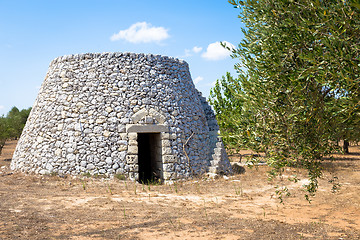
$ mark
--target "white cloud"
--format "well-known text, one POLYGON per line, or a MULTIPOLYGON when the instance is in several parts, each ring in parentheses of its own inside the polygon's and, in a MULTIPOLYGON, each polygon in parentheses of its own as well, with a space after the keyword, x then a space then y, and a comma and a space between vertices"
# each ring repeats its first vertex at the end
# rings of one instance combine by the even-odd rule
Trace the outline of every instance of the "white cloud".
POLYGON ((192 56, 191 51, 192 50, 186 49, 185 50, 185 55, 182 57, 187 57, 192 56))
POLYGON ((204 80, 204 78, 200 76, 196 77, 194 80, 195 85, 196 84, 203 80, 204 80))
POLYGON ((151 23, 143 22, 139 22, 132 25, 127 29, 119 31, 120 32, 111 36, 111 41, 116 41, 122 39, 132 43, 139 43, 160 42, 170 37, 168 33, 168 29, 166 29, 162 27, 155 27, 150 24, 151 23))
POLYGON ((198 47, 197 46, 193 47, 192 51, 195 53, 198 53, 202 51, 202 47, 198 47))
POLYGON ((4 109, 5 107, 2 105, 0 105, 0 110, 4 109))
MULTIPOLYGON (((220 42, 216 42, 208 45, 206 52, 205 51, 202 55, 202 57, 208 60, 222 60, 230 56, 231 52, 227 49, 222 46, 221 46, 220 42)), ((226 41, 223 41, 227 47, 231 48, 235 48, 236 47, 232 44, 226 41)))
POLYGON ((195 53, 195 54, 200 52, 202 51, 202 47, 194 46, 196 47, 194 47, 191 49, 185 49, 185 55, 181 56, 181 58, 185 57, 189 57, 193 56, 193 53, 195 53))

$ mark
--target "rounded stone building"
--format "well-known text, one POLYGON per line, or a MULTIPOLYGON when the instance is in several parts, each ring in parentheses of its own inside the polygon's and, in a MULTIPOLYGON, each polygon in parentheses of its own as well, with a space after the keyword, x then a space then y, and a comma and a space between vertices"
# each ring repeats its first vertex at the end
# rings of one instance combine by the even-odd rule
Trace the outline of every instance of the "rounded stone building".
POLYGON ((213 112, 205 99, 193 84, 186 62, 166 56, 125 53, 89 53, 58 57, 52 61, 17 146, 10 167, 15 170, 45 174, 55 173, 61 175, 69 174, 74 175, 85 173, 110 175, 122 174, 133 180, 145 181, 155 179, 168 180, 181 179, 208 172, 215 173, 230 173, 231 169, 223 144, 217 134, 219 129, 213 112))

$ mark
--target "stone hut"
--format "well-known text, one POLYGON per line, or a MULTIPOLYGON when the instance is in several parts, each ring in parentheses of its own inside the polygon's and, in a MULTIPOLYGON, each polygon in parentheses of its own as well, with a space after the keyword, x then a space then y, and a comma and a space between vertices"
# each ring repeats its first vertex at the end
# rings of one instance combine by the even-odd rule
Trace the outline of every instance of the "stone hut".
POLYGON ((185 61, 165 56, 128 53, 89 53, 58 57, 51 62, 47 73, 15 151, 11 164, 13 170, 43 174, 76 175, 85 173, 110 175, 121 174, 132 180, 146 181, 155 179, 168 180, 182 179, 205 173, 231 173, 231 168, 222 141, 217 135, 219 128, 212 110, 200 92, 196 90, 190 75, 188 65, 185 61))

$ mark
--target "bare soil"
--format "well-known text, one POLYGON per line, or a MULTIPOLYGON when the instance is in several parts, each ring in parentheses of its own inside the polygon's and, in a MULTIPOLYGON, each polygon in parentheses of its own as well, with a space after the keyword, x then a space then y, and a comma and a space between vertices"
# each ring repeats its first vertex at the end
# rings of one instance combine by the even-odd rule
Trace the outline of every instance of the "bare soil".
MULTIPOLYGON (((0 239, 174 239, 360 239, 360 147, 350 147, 350 155, 335 155, 336 160, 325 162, 323 178, 319 182, 320 188, 310 204, 305 200, 304 193, 299 187, 306 182, 306 176, 302 170, 289 168, 284 173, 284 178, 268 182, 266 173, 269 167, 260 165, 257 170, 245 167, 245 173, 212 180, 203 178, 175 183, 171 185, 147 185, 115 179, 105 179, 84 177, 68 177, 32 175, 10 171, 9 164, 17 141, 12 141, 7 143, 0 158, 0 239), (280 203, 275 194, 275 186, 287 185, 291 192, 289 197, 284 198, 284 204, 280 203), (341 186, 333 194, 331 180, 338 176, 338 182, 341 186), (286 177, 296 174, 301 178, 299 182, 289 182, 286 177)), ((232 160, 237 160, 239 156, 233 156, 232 160)))

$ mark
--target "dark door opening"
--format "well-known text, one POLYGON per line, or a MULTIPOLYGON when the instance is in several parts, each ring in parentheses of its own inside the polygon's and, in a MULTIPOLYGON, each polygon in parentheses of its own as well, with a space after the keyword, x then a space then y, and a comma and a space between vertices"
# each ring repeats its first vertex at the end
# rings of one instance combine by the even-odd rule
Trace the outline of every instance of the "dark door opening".
POLYGON ((162 180, 162 171, 161 148, 161 142, 160 133, 138 133, 138 155, 139 177, 139 182, 144 183, 148 183, 156 181, 162 180))

